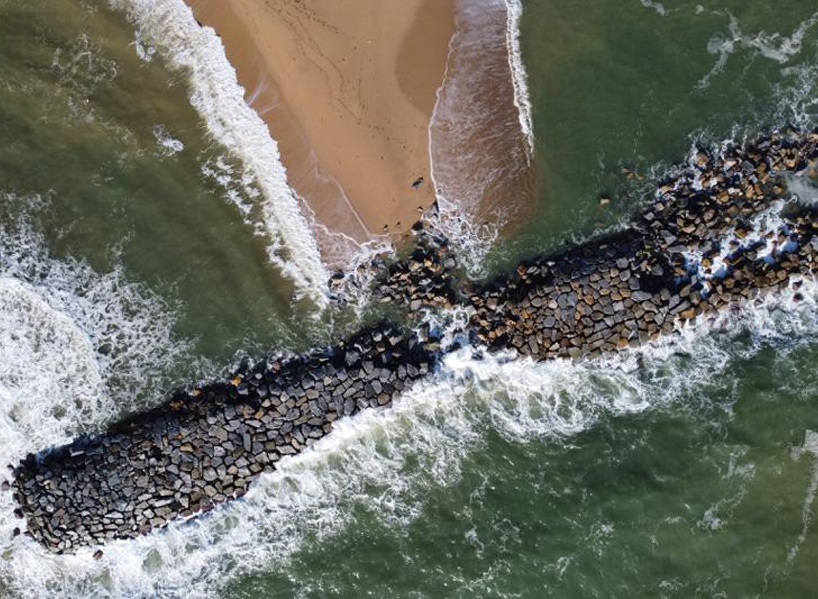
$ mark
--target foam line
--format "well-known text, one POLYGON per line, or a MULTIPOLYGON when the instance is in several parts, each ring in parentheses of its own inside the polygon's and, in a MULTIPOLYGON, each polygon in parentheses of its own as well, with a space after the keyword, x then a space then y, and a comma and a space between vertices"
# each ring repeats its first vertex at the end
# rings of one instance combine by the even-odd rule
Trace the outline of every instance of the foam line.
POLYGON ((668 11, 665 6, 661 3, 650 0, 640 0, 641 4, 646 8, 654 10, 661 16, 668 16, 668 11))
MULTIPOLYGON (((187 362, 189 343, 172 335, 176 320, 171 306, 142 286, 127 280, 119 266, 104 274, 95 272, 86 262, 71 259, 57 260, 48 254, 44 238, 32 224, 29 214, 43 209, 48 201, 36 196, 25 198, 1 195, 0 234, 0 456, 3 466, 44 444, 62 443, 90 427, 96 427, 125 411, 143 409, 145 397, 152 398, 168 386, 167 372, 187 362)), ((74 563, 56 564, 47 560, 21 536, 13 537, 13 529, 20 526, 8 497, 0 493, 0 595, 15 597, 73 597, 94 595, 100 591, 74 563)))
POLYGON ((818 24, 818 10, 800 24, 790 36, 783 36, 779 33, 768 34, 762 30, 753 36, 746 34, 742 31, 738 18, 728 11, 717 11, 717 14, 724 14, 729 18, 728 34, 720 33, 711 37, 707 45, 707 51, 713 55, 717 55, 717 59, 713 67, 696 85, 696 89, 704 89, 708 88, 713 77, 721 73, 724 69, 730 56, 740 50, 750 50, 763 57, 781 64, 785 64, 801 53, 805 36, 809 29, 818 24))
POLYGON ((520 22, 523 11, 522 0, 505 0, 507 11, 507 23, 506 34, 509 64, 514 92, 514 103, 518 110, 521 128, 527 140, 530 155, 534 153, 534 137, 532 119, 532 110, 529 93, 527 75, 523 61, 520 43, 520 22))
POLYGON ((68 556, 52 556, 31 540, 19 536, 12 545, 14 558, 4 563, 3 577, 12 578, 11 588, 24 596, 70 597, 93 593, 103 579, 108 596, 220 597, 228 581, 262 568, 286 568, 286 562, 314 536, 321 543, 354 522, 357 511, 362 509, 390 527, 405 528, 421 513, 424 496, 438 487, 457 483, 465 459, 483 446, 487 428, 516 443, 546 438, 559 442, 594 427, 600 418, 627 416, 688 400, 703 385, 721 381, 729 388, 733 361, 751 356, 765 345, 807 343, 818 331, 818 287, 809 280, 799 290, 806 298, 795 304, 791 292, 770 295, 762 301, 682 331, 679 337, 587 363, 559 360, 542 364, 504 354, 482 356, 469 346, 447 356, 439 375, 415 387, 389 411, 366 411, 356 418, 341 421, 333 433, 306 452, 282 461, 277 471, 261 476, 242 501, 232 503, 195 522, 177 522, 164 531, 134 540, 106 544, 104 559, 95 562, 90 549, 68 556), (755 341, 742 350, 732 339, 743 331, 748 331, 755 341), (714 334, 729 324, 730 334, 714 334), (696 360, 684 360, 684 354, 695 355, 696 360))

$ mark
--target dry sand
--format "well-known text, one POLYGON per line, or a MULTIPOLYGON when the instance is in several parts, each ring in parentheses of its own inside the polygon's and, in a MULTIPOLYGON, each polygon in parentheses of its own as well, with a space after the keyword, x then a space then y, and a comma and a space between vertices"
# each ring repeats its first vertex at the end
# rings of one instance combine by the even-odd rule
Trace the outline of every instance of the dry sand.
POLYGON ((399 235, 418 219, 418 209, 430 206, 434 200, 429 161, 429 122, 444 74, 449 42, 454 28, 454 0, 187 0, 199 22, 216 30, 246 92, 246 100, 263 117, 279 147, 291 187, 311 206, 319 223, 362 242, 386 231, 399 235), (425 182, 416 190, 411 184, 422 176, 425 182))

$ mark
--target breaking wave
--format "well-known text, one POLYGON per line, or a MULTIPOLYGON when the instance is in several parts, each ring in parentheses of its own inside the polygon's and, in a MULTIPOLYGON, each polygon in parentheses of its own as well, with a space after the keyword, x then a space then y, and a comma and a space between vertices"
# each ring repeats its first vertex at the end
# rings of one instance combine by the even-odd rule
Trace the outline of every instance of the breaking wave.
MULTIPOLYGON (((545 438, 558 443, 595 426, 601 418, 619 417, 698 399, 697 388, 718 381, 729 386, 736 361, 746 359, 771 346, 783 352, 818 340, 818 284, 810 278, 790 282, 790 288, 682 329, 677 337, 593 361, 536 363, 510 354, 486 355, 468 345, 446 356, 439 372, 407 393, 389 410, 367 412, 339 423, 334 432, 303 454, 282 460, 277 471, 263 475, 243 499, 223 506, 192 522, 176 522, 143 538, 107 544, 103 560, 93 560, 93 548, 58 557, 24 536, 11 537, 16 521, 10 493, 0 494, 0 594, 61 597, 217 597, 234 577, 289 560, 308 540, 329 538, 354 522, 362 510, 392 526, 405 527, 419 515, 428 491, 457 482, 465 459, 485 445, 490 432, 516 443, 545 438)), ((78 431, 99 427, 162 386, 148 376, 181 359, 186 347, 172 338, 173 310, 139 286, 127 282, 120 270, 100 275, 83 262, 53 259, 35 230, 23 220, 16 230, 0 230, 0 455, 12 463, 28 452, 66 441, 78 431)), ((175 1, 120 0, 152 44, 157 33, 145 34, 152 26, 170 35, 177 26, 170 22, 182 10, 175 1)), ((192 63, 216 49, 212 35, 194 26, 174 35, 201 37, 202 52, 178 57, 175 64, 207 73, 192 63)), ((804 503, 804 532, 812 520, 816 484, 813 476, 804 503)), ((814 432, 804 442, 804 454, 816 455, 814 432)), ((228 124, 211 115, 229 142, 228 124)), ((307 264, 324 268, 309 247, 307 264)), ((217 174, 230 168, 226 163, 210 165, 217 174)), ((140 42, 141 51, 150 57, 154 50, 140 42)), ((308 271, 323 283, 327 277, 308 271)), ((790 552, 799 551, 801 536, 790 552)), ((313 279, 301 272, 302 283, 313 279)))
MULTIPOLYGON (((40 197, 22 198, 6 195, 1 198, 4 208, 22 209, 24 215, 3 220, 0 230, 0 453, 4 466, 44 447, 64 443, 78 434, 94 430, 123 413, 143 408, 162 394, 189 357, 190 344, 172 334, 176 319, 173 307, 143 286, 128 281, 120 267, 101 275, 83 260, 53 258, 48 252, 44 239, 24 211, 46 204, 40 197)), ((22 524, 12 514, 14 508, 11 495, 0 493, 0 594, 12 589, 25 596, 47 596, 52 592, 46 587, 27 588, 20 583, 40 568, 41 553, 23 536, 12 538, 12 530, 22 524)))
POLYGON ((320 256, 309 215, 287 183, 286 171, 280 159, 278 147, 260 116, 244 101, 244 89, 239 85, 235 71, 226 58, 221 42, 213 29, 198 25, 190 8, 181 0, 109 0, 114 7, 123 11, 136 27, 137 53, 149 60, 157 49, 165 57, 172 68, 186 70, 189 74, 192 104, 204 120, 212 137, 242 163, 244 173, 241 179, 244 200, 240 202, 235 192, 227 196, 238 205, 249 226, 268 239, 268 257, 285 275, 292 279, 301 295, 309 297, 320 306, 326 305, 328 274, 320 256))
POLYGON ((514 90, 514 101, 519 113, 520 125, 528 143, 529 150, 533 155, 534 149, 534 138, 532 118, 532 109, 529 95, 527 75, 523 61, 520 45, 520 22, 523 12, 523 6, 521 0, 506 0, 507 16, 507 32, 506 36, 507 42, 509 64, 514 90))

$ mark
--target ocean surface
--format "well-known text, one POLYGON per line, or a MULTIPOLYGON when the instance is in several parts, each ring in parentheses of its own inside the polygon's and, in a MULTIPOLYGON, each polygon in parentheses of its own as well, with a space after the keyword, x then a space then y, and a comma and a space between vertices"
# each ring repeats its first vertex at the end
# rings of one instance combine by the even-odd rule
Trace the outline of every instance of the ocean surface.
MULTIPOLYGON (((818 283, 805 282, 800 303, 789 292, 686 330, 678 338, 595 361, 536 364, 507 355, 480 357, 468 346, 447 357, 439 373, 407 394, 392 410, 368 413, 343 423, 327 439, 259 480, 246 497, 202 517, 135 540, 110 543, 98 562, 90 549, 68 556, 52 556, 24 536, 12 537, 17 521, 10 493, 0 494, 0 597, 668 597, 813 597, 818 586, 818 524, 818 283)), ((178 0, 0 0, 0 459, 4 465, 154 403, 173 387, 220 374, 244 356, 298 350, 339 337, 374 315, 364 298, 343 312, 321 311, 323 266, 316 260, 309 222, 282 182, 274 141, 260 138, 253 115, 243 112, 214 38, 196 28, 178 0)), ((742 138, 770 126, 816 125, 818 105, 818 5, 815 1, 701 0, 527 0, 509 3, 514 19, 494 31, 516 55, 515 128, 530 122, 536 188, 524 187, 526 208, 512 190, 504 201, 513 217, 498 231, 488 214, 447 223, 474 273, 489 276, 524 258, 620 225, 660 175, 695 144, 742 138)), ((800 199, 814 201, 818 193, 805 187, 800 199)), ((474 19, 488 14, 473 0, 474 19)))

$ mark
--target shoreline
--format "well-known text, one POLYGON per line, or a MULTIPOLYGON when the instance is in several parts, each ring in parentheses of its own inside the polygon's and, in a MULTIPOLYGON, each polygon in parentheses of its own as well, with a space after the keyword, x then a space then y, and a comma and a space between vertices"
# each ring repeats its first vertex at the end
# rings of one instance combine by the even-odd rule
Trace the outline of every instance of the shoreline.
POLYGON ((360 244, 385 234, 402 235, 436 199, 431 175, 429 127, 448 58, 450 40, 454 31, 454 0, 412 0, 386 8, 376 0, 346 0, 331 5, 314 1, 298 3, 287 0, 274 5, 258 0, 185 0, 201 25, 214 28, 245 92, 245 99, 264 121, 278 146, 291 188, 309 207, 318 223, 332 234, 340 233, 360 244))
POLYGON ((431 125, 430 149, 443 229, 453 242, 463 246, 488 245, 490 239, 513 229, 530 215, 537 199, 537 179, 530 128, 525 124, 531 113, 523 110, 530 104, 525 79, 519 76, 517 40, 521 9, 509 0, 457 0, 455 29, 444 82, 440 90, 431 125))
POLYGON ((508 58, 514 96, 514 102, 519 114, 519 120, 522 132, 526 139, 529 151, 529 159, 533 156, 535 149, 535 141, 527 73, 523 60, 520 38, 520 23, 524 9, 521 0, 505 0, 507 12, 506 44, 508 51, 508 58))

